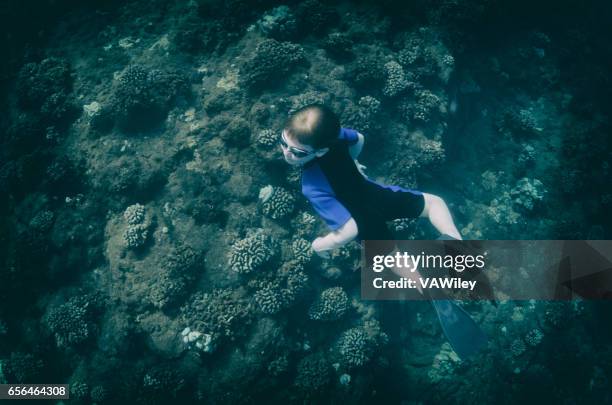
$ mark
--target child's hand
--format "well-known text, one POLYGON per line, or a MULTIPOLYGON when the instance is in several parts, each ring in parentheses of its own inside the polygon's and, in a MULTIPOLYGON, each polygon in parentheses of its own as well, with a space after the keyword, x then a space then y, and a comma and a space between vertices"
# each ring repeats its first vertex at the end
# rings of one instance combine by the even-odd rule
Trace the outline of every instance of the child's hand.
POLYGON ((365 177, 367 177, 367 176, 364 171, 367 167, 358 162, 358 160, 354 159, 355 164, 359 172, 365 177))
POLYGON ((320 257, 325 259, 329 259, 331 257, 330 252, 329 250, 322 250, 323 247, 321 246, 323 238, 322 237, 318 237, 312 242, 311 246, 314 252, 320 257))

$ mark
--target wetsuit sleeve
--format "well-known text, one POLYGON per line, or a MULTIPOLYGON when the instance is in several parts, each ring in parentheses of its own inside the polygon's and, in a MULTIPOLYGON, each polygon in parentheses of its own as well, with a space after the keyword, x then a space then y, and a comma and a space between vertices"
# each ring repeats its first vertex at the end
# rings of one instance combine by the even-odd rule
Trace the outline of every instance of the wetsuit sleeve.
POLYGON ((347 142, 349 146, 350 145, 353 145, 357 143, 359 139, 358 137, 358 133, 356 130, 342 127, 340 131, 339 138, 340 139, 347 142))
POLYGON ((309 201, 317 213, 321 216, 332 231, 336 230, 346 223, 351 218, 351 214, 348 210, 338 199, 333 189, 326 176, 318 164, 314 163, 306 167, 302 173, 302 193, 309 201))
POLYGON ((339 202, 333 194, 325 190, 317 189, 309 189, 305 194, 316 212, 321 216, 331 230, 334 231, 338 229, 348 221, 351 217, 350 213, 343 204, 339 202))

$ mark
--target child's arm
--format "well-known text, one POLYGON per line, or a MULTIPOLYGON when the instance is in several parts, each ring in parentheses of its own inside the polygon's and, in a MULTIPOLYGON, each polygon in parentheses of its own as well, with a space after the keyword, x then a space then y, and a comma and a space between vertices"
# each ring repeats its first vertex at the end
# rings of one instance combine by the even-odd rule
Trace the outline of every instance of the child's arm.
POLYGON ((356 160, 359 155, 363 147, 365 139, 364 135, 358 132, 357 133, 357 138, 358 136, 357 142, 349 146, 349 152, 352 158, 356 160))
POLYGON ((323 237, 317 237, 312 243, 313 250, 320 256, 325 258, 329 258, 329 251, 342 246, 355 238, 358 234, 358 228, 355 220, 351 217, 346 223, 336 230, 329 233, 323 237))
POLYGON ((423 211, 420 215, 420 217, 428 218, 432 224, 441 234, 445 234, 453 237, 457 239, 462 240, 461 236, 453 221, 451 214, 446 204, 442 198, 438 196, 426 193, 423 193, 425 203, 423 211))
POLYGON ((363 148, 364 143, 365 139, 364 135, 358 132, 357 133, 357 141, 353 144, 349 146, 349 153, 353 159, 360 173, 365 177, 367 177, 364 171, 366 168, 366 166, 362 165, 357 159, 363 148))

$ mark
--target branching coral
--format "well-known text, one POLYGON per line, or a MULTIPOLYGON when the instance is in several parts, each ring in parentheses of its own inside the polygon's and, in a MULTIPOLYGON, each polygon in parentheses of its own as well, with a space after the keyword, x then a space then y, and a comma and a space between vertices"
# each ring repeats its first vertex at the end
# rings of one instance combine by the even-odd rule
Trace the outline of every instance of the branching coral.
POLYGON ((186 78, 177 72, 154 69, 149 69, 139 65, 130 65, 119 75, 114 88, 111 100, 111 108, 121 128, 128 131, 146 130, 157 124, 164 119, 173 102, 180 96, 187 96, 190 90, 186 78))
POLYGON ((326 51, 329 56, 335 59, 340 60, 344 60, 349 58, 353 55, 352 50, 353 42, 348 35, 341 33, 336 33, 336 32, 328 35, 323 43, 323 47, 326 51))
POLYGON ((419 82, 436 78, 443 83, 447 83, 453 70, 455 63, 454 57, 450 54, 448 49, 440 39, 436 31, 424 27, 405 35, 403 42, 403 47, 398 54, 398 60, 400 64, 413 74, 414 80, 419 82))
POLYGON ((284 304, 283 294, 279 285, 275 283, 268 283, 254 293, 254 299, 262 313, 270 315, 278 313, 283 308, 284 304))
POLYGON ((340 287, 333 287, 323 291, 315 302, 311 306, 309 310, 309 317, 314 320, 319 320, 328 321, 337 320, 343 317, 347 313, 349 302, 348 296, 344 290, 340 287))
POLYGON ((390 61, 384 65, 385 75, 385 83, 382 91, 384 96, 391 97, 397 96, 407 89, 410 83, 402 67, 398 62, 394 61, 390 61))
POLYGON ((256 145, 266 150, 269 150, 277 146, 278 142, 278 133, 270 129, 266 129, 258 132, 255 137, 256 145))
POLYGON ((536 328, 529 331, 525 337, 525 340, 527 344, 533 347, 539 345, 542 340, 544 336, 541 330, 540 330, 536 328))
POLYGON ((124 218, 129 225, 135 225, 144 222, 145 216, 145 207, 138 203, 132 205, 127 207, 123 214, 124 218))
POLYGON ((345 110, 342 115, 342 121, 345 126, 352 128, 365 133, 370 130, 374 130, 379 129, 380 125, 377 118, 380 111, 381 103, 379 100, 371 96, 364 96, 359 99, 357 106, 350 104, 345 110))
POLYGON ((97 385, 92 388, 90 392, 90 396, 91 400, 95 403, 102 403, 107 400, 109 394, 107 389, 103 386, 101 385, 97 385))
POLYGON ((536 134, 542 131, 539 125, 534 113, 531 109, 514 107, 508 107, 503 109, 497 114, 495 124, 499 132, 508 136, 528 136, 536 134))
POLYGON ((273 219, 278 219, 283 218, 292 213, 295 207, 295 197, 287 190, 281 187, 275 187, 268 185, 260 190, 259 197, 263 213, 273 219))
POLYGON ((102 307, 103 303, 101 296, 97 295, 83 295, 70 298, 66 303, 51 309, 46 318, 46 323, 55 337, 56 343, 58 347, 67 347, 80 344, 85 341, 91 336, 95 329, 95 319, 102 307))
POLYGON ((430 90, 423 89, 415 91, 415 101, 403 100, 398 107, 403 117, 406 121, 410 121, 414 120, 422 122, 429 122, 436 118, 444 116, 447 112, 444 100, 430 90))
POLYGON ((184 245, 180 245, 172 250, 170 254, 164 258, 159 271, 159 275, 149 292, 149 298, 153 305, 159 308, 166 308, 171 306, 184 297, 187 292, 188 288, 194 280, 197 272, 202 268, 201 261, 201 256, 191 247, 184 245))
POLYGON ((228 265, 232 270, 242 274, 251 273, 270 261, 276 253, 276 244, 274 240, 263 232, 256 232, 256 233, 233 244, 229 252, 228 259, 228 265))
POLYGON ((264 280, 254 280, 250 283, 251 287, 255 287, 254 299, 260 311, 269 315, 277 313, 283 309, 289 307, 299 299, 303 294, 308 286, 308 277, 303 271, 302 265, 296 260, 291 260, 283 264, 276 273, 275 277, 264 280))
POLYGON ((244 325, 250 321, 251 315, 251 306, 243 290, 228 289, 218 289, 208 293, 197 292, 181 310, 183 321, 190 330, 198 332, 204 335, 211 335, 211 346, 214 347, 223 339, 233 339, 244 332, 244 325))
POLYGON ((294 261, 289 261, 279 270, 279 274, 286 286, 282 291, 286 305, 289 305, 301 297, 309 287, 309 278, 300 265, 294 261))
POLYGON ((240 72, 240 76, 243 86, 251 89, 263 87, 272 84, 273 80, 287 75, 299 64, 305 60, 304 52, 301 46, 288 42, 282 42, 272 39, 267 39, 259 43, 252 57, 245 62, 240 72))
POLYGON ((235 118, 231 120, 228 126, 221 131, 220 136, 225 141, 232 146, 244 147, 248 146, 250 138, 250 127, 247 121, 239 117, 235 117, 235 118))
POLYGON ((546 191, 543 184, 540 180, 536 179, 523 178, 518 181, 516 186, 510 191, 510 195, 511 195, 515 204, 527 211, 531 211, 536 207, 539 202, 543 200, 546 191))
POLYGON ((363 366, 371 360, 375 352, 383 345, 387 343, 388 339, 387 335, 381 330, 380 325, 375 319, 370 319, 361 326, 351 328, 342 333, 336 345, 342 363, 349 368, 363 366))
POLYGON ((88 399, 89 395, 89 387, 87 383, 82 381, 74 381, 70 383, 70 398, 76 400, 83 400, 88 399))
POLYGON ((23 108, 38 110, 44 118, 54 123, 63 120, 69 113, 76 111, 72 100, 69 95, 72 90, 72 82, 71 69, 69 64, 66 60, 54 57, 43 59, 40 63, 29 63, 23 66, 18 75, 17 84, 17 90, 20 104, 23 108))
POLYGON ((377 89, 385 83, 385 68, 380 58, 375 55, 366 55, 357 58, 350 66, 347 77, 353 81, 356 86, 371 89, 377 89))
POLYGON ((123 215, 127 225, 124 230, 123 235, 123 239, 126 246, 131 249, 135 249, 144 245, 148 236, 148 229, 150 225, 150 220, 146 215, 145 207, 137 203, 126 208, 123 215))
POLYGON ((194 53, 205 51, 212 51, 216 49, 220 49, 227 45, 231 40, 235 39, 235 34, 227 31, 227 27, 221 19, 214 19, 204 20, 194 12, 186 12, 183 18, 177 20, 177 27, 172 38, 171 43, 175 45, 178 50, 190 53, 194 53))
POLYGON ((518 338, 511 343, 510 348, 510 352, 512 356, 517 357, 521 355, 526 351, 526 347, 524 342, 522 339, 518 338))
POLYGON ((267 369, 269 374, 273 376, 277 376, 281 375, 286 372, 289 366, 289 361, 287 356, 288 355, 284 354, 271 361, 268 365, 267 369))
POLYGON ((434 383, 435 383, 452 378, 458 365, 461 364, 461 360, 453 350, 448 342, 445 342, 441 347, 439 352, 435 355, 433 363, 428 373, 429 380, 434 383))
POLYGON ((44 367, 44 363, 40 359, 29 353, 16 352, 12 352, 7 360, 0 360, 0 383, 3 375, 7 383, 31 383, 38 380, 44 367))
POLYGON ((300 3, 295 12, 296 18, 299 23, 300 31, 306 34, 322 35, 338 19, 336 10, 317 0, 307 0, 300 3))
POLYGON ((330 99, 329 94, 316 91, 308 90, 310 91, 294 96, 290 97, 291 102, 291 106, 288 114, 291 115, 292 114, 301 108, 311 104, 327 104, 330 99))
POLYGON ((137 404, 165 404, 176 400, 179 396, 186 386, 186 381, 182 374, 179 370, 164 365, 146 368, 146 371, 141 371, 130 377, 138 379, 130 394, 134 395, 134 402, 137 404))
POLYGON ((258 20, 257 25, 263 34, 269 37, 279 40, 287 40, 292 38, 296 35, 298 28, 298 24, 294 15, 288 6, 284 5, 281 5, 263 14, 261 18, 258 20))
POLYGON ((52 211, 46 210, 42 210, 36 214, 32 219, 29 224, 30 228, 37 232, 43 233, 49 231, 53 225, 55 217, 52 211))
POLYGON ((291 250, 293 254, 293 258, 298 262, 302 264, 307 264, 311 260, 313 253, 312 247, 310 242, 302 238, 297 238, 292 241, 291 246, 291 250))
POLYGON ((323 355, 319 354, 312 354, 302 359, 298 365, 296 378, 294 382, 295 386, 304 391, 312 394, 322 389, 331 382, 332 372, 331 366, 323 355))
POLYGON ((351 328, 343 333, 338 342, 338 350, 344 363, 350 367, 361 366, 367 363, 371 358, 373 350, 366 333, 362 328, 351 328))
POLYGON ((313 236, 316 229, 317 221, 316 217, 310 213, 306 211, 302 211, 295 217, 291 220, 291 224, 295 237, 309 239, 313 236))

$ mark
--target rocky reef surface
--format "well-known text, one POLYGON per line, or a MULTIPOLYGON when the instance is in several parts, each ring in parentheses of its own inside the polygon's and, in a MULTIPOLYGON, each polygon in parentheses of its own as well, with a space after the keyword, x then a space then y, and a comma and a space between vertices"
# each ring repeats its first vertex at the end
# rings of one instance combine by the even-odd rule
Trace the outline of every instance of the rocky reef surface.
MULTIPOLYGON (((310 242, 327 229, 300 193, 299 172, 285 163, 276 143, 286 115, 311 102, 328 104, 341 116, 342 124, 366 134, 361 161, 372 179, 438 194, 446 200, 465 239, 610 239, 612 235, 611 142, 612 48, 607 6, 589 2, 577 12, 568 1, 531 3, 496 0, 277 2, 272 0, 81 2, 50 1, 6 2, 0 9, 4 30, 0 44, 6 63, 1 67, 0 172, 0 383, 70 383, 72 403, 270 403, 365 402, 420 403, 609 402, 612 357, 610 307, 603 302, 464 302, 464 307, 483 325, 492 342, 480 356, 462 362, 445 341, 432 309, 426 302, 372 302, 360 301, 359 244, 349 244, 324 261, 312 253, 310 242)), ((401 239, 436 238, 433 227, 422 220, 399 219, 388 224, 401 239)))

